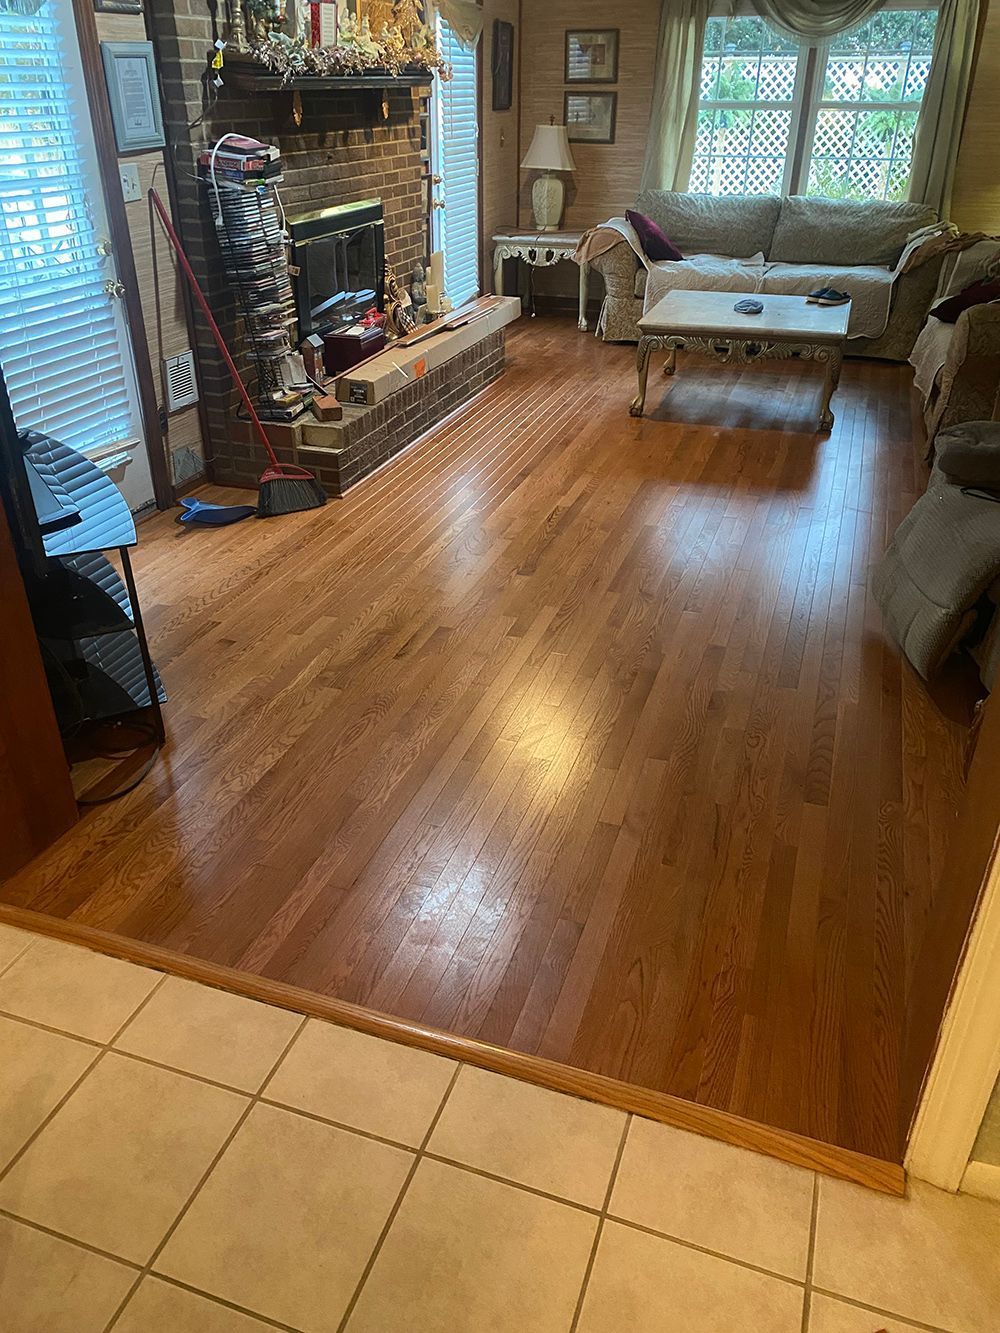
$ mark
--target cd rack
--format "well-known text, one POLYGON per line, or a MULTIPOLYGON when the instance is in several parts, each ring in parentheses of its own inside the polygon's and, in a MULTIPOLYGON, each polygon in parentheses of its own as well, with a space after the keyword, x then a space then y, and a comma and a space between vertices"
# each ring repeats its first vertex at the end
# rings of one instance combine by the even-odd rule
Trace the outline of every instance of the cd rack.
POLYGON ((308 397, 291 385, 292 338, 297 319, 288 267, 284 233, 273 184, 256 180, 245 185, 221 178, 206 180, 222 257, 223 271, 235 294, 244 329, 245 348, 256 374, 255 395, 262 420, 292 421, 308 407, 308 397))

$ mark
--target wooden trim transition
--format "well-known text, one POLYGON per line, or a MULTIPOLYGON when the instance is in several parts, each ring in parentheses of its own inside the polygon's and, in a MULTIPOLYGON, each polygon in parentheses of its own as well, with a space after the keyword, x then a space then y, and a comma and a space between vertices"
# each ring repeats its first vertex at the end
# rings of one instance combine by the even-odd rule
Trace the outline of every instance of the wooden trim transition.
POLYGON ((378 1013, 361 1006, 70 921, 0 903, 0 922, 78 945, 266 1003, 434 1053, 541 1086, 635 1114, 895 1196, 905 1194, 905 1172, 900 1165, 741 1118, 729 1113, 597 1074, 378 1013))
POLYGON ((82 62, 89 109, 93 125, 97 155, 111 238, 116 274, 126 290, 123 299, 135 366, 143 428, 156 504, 161 511, 170 508, 174 500, 160 420, 156 387, 144 331, 145 320, 119 173, 119 160, 106 88, 93 0, 73 0, 73 9, 82 62))

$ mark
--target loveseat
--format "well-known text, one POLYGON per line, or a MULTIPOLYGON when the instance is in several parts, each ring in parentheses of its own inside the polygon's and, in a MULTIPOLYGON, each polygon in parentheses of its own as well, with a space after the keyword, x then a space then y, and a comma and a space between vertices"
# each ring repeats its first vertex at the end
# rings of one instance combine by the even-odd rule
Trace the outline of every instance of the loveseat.
POLYGON ((590 261, 604 279, 606 293, 599 329, 606 341, 639 341, 638 321, 645 309, 672 288, 805 295, 817 287, 833 287, 852 293, 863 334, 849 332, 846 353, 905 362, 923 325, 936 290, 942 261, 940 255, 892 278, 911 235, 937 222, 935 210, 919 203, 839 200, 801 196, 726 196, 646 190, 636 200, 634 210, 652 219, 685 257, 683 261, 648 262, 635 252, 623 235, 590 261), (874 302, 865 313, 857 297, 869 294, 874 302))

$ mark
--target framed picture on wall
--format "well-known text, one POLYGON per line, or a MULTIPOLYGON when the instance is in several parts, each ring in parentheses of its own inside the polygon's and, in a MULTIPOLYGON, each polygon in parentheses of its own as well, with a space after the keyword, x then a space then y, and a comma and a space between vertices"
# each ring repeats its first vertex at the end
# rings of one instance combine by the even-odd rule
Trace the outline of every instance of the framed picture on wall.
POLYGON ((153 46, 149 41, 106 42, 101 42, 101 52, 117 148, 120 153, 160 147, 165 144, 156 77, 153 46))
POLYGON ((492 66, 492 110, 497 111, 510 110, 512 106, 513 74, 514 27, 511 23, 495 19, 493 27, 492 66))
POLYGON ((617 92, 568 92, 564 93, 564 120, 569 141, 611 144, 615 142, 615 129, 617 98, 617 92))
POLYGON ((619 29, 604 29, 600 30, 567 30, 565 38, 565 71, 564 82, 569 83, 616 83, 618 76, 619 29))

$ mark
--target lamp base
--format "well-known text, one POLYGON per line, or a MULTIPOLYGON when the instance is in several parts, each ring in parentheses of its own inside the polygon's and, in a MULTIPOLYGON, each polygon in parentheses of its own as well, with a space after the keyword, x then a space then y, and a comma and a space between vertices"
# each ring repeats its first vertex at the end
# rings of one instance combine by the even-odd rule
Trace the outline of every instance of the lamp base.
POLYGON ((560 177, 552 173, 545 173, 536 179, 532 187, 532 204, 536 228, 542 232, 558 230, 561 222, 564 200, 564 183, 560 177))

